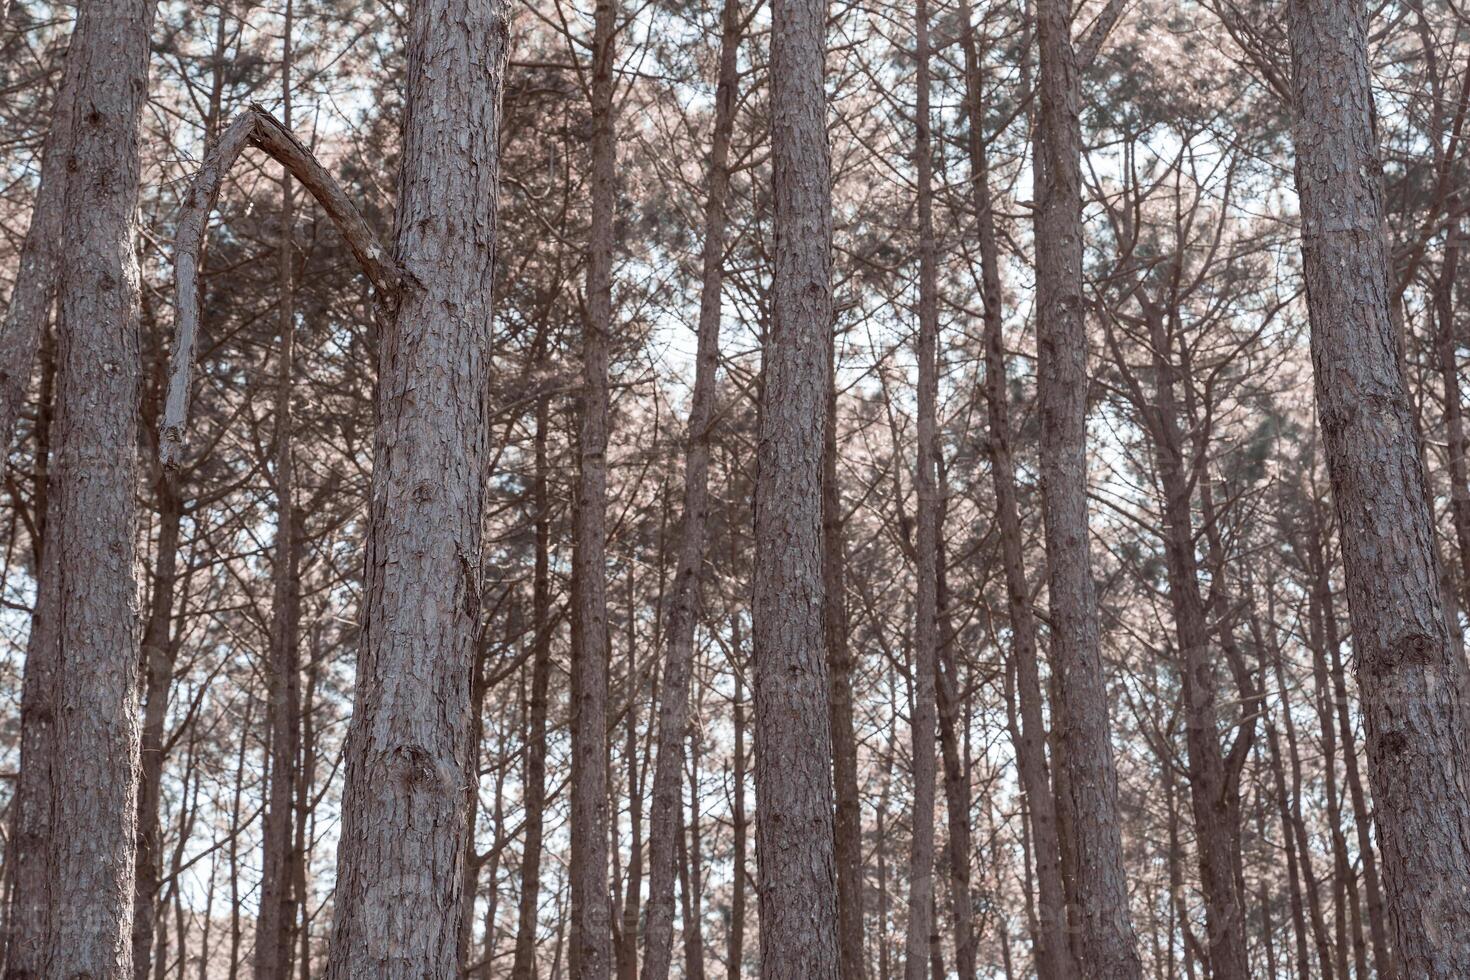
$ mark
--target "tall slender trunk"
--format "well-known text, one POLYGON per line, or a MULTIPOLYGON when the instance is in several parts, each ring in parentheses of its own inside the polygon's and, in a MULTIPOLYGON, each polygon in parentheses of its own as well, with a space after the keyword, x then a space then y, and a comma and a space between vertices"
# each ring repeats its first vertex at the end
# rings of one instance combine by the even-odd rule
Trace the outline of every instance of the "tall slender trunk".
MULTIPOLYGON (((936 615, 939 623, 940 635, 936 694, 948 824, 947 856, 950 868, 950 893, 956 966, 960 980, 974 980, 976 974, 977 944, 971 888, 970 856, 972 847, 970 823, 971 787, 966 759, 962 758, 960 733, 969 727, 968 709, 962 701, 960 677, 954 654, 956 631, 951 620, 946 571, 947 561, 943 535, 939 534, 936 541, 937 559, 936 615)), ((947 498, 947 484, 941 473, 941 501, 947 498)))
POLYGON ((463 887, 465 788, 469 779, 470 671, 478 609, 480 540, 488 436, 485 413, 491 355, 491 284, 496 238, 501 93, 510 35, 504 0, 424 0, 413 7, 410 21, 396 254, 413 278, 382 330, 363 620, 353 714, 347 740, 333 935, 326 975, 333 980, 454 976, 463 887))
POLYGON ((573 980, 608 980, 612 967, 611 907, 608 893, 607 634, 606 611, 606 450, 608 438, 608 347, 612 313, 611 296, 616 178, 614 47, 617 12, 616 0, 597 0, 592 44, 591 89, 591 220, 587 256, 586 311, 583 321, 583 381, 576 516, 577 641, 573 651, 572 681, 571 888, 571 963, 573 980))
POLYGON ((549 468, 547 453, 549 399, 543 395, 537 402, 534 441, 534 471, 532 493, 535 530, 535 553, 533 575, 533 637, 532 668, 524 784, 526 803, 517 930, 511 974, 512 980, 532 980, 535 970, 545 799, 547 718, 551 656, 550 504, 547 484, 549 468))
POLYGON ((1338 514, 1388 908, 1402 969, 1411 977, 1431 979, 1470 975, 1470 800, 1462 790, 1470 781, 1470 734, 1463 699, 1469 680, 1446 618, 1431 514, 1390 307, 1391 277, 1367 57, 1366 12, 1359 0, 1291 0, 1287 12, 1295 91, 1296 180, 1302 214, 1304 263, 1318 410, 1338 514))
POLYGON ((696 372, 688 420, 682 538, 675 578, 658 723, 658 745, 650 814, 649 847, 650 871, 643 980, 667 980, 672 954, 675 854, 674 827, 677 803, 681 794, 682 750, 688 718, 690 681, 694 655, 694 640, 708 511, 708 476, 719 341, 727 210, 730 179, 729 156, 736 109, 737 57, 743 23, 738 0, 724 0, 721 17, 720 53, 707 196, 705 203, 701 298, 697 333, 696 372))
POLYGON ((1339 735, 1343 748, 1344 768, 1354 815, 1355 835, 1367 899, 1367 916, 1372 947, 1374 968, 1381 980, 1396 980, 1398 973, 1388 942, 1386 917, 1378 868, 1377 848, 1372 838, 1370 810, 1359 769, 1358 757, 1353 736, 1354 720, 1348 696, 1339 631, 1326 548, 1327 525, 1318 502, 1313 500, 1312 547, 1321 582, 1324 627, 1339 735))
POLYGON ((1443 387, 1448 476, 1450 481, 1451 517, 1460 561, 1461 593, 1459 600, 1463 609, 1470 610, 1470 472, 1467 468, 1467 460, 1470 456, 1470 436, 1466 426, 1460 388, 1455 321, 1455 287, 1458 276, 1464 232, 1458 219, 1450 227, 1443 258, 1443 266, 1433 285, 1432 299, 1437 325, 1435 348, 1443 387))
POLYGON ((147 89, 152 0, 90 0, 81 4, 68 55, 59 119, 74 121, 65 168, 82 179, 67 180, 56 257, 59 301, 57 399, 47 497, 46 534, 24 684, 22 716, 40 729, 22 747, 20 852, 8 974, 20 976, 130 976, 140 740, 136 681, 139 670, 134 552, 139 350, 139 276, 133 232, 139 185, 139 120, 147 89), (36 847, 44 852, 44 870, 31 865, 36 847), (44 820, 44 838, 26 838, 44 820))
POLYGON ((916 561, 918 582, 913 667, 914 710, 911 719, 913 797, 905 967, 905 980, 924 980, 930 969, 930 935, 933 925, 934 817, 936 770, 936 717, 935 688, 937 665, 937 543, 939 519, 935 461, 939 451, 936 428, 938 297, 933 215, 929 102, 930 69, 928 0, 917 0, 915 7, 917 73, 916 135, 913 154, 917 178, 917 205, 919 228, 918 372, 916 561))
MULTIPOLYGON (((292 390, 295 375, 294 198, 292 177, 282 172, 277 305, 279 347, 275 382, 273 463, 270 471, 276 504, 276 522, 272 572, 272 606, 267 670, 267 724, 270 758, 262 840, 262 870, 259 913, 255 935, 254 980, 288 980, 298 899, 293 888, 294 819, 296 806, 296 784, 300 739, 300 548, 295 490, 292 390)), ((281 124, 291 128, 291 92, 293 4, 288 0, 284 8, 281 124)))
MULTIPOLYGON (((682 817, 678 828, 679 878, 681 893, 681 910, 683 918, 683 938, 685 950, 685 980, 705 980, 701 893, 702 889, 701 846, 699 824, 698 764, 700 760, 696 735, 691 737, 692 745, 691 799, 687 825, 682 817)), ((682 800, 677 803, 682 814, 682 800)))
POLYGON ((1087 343, 1082 294, 1082 268, 1080 84, 1070 25, 1070 6, 1063 0, 1036 0, 1040 103, 1036 152, 1036 269, 1038 321, 1038 391, 1043 510, 1048 563, 1052 666, 1061 696, 1058 715, 1066 721, 1060 736, 1077 851, 1080 970, 1091 978, 1137 978, 1141 970, 1129 913, 1117 804, 1117 777, 1110 740, 1107 696, 1100 655, 1100 633, 1089 551, 1086 442, 1087 343))
POLYGON ((1018 767, 1027 802, 1040 903, 1038 971, 1044 978, 1063 978, 1075 972, 1069 951, 1056 808, 1047 766, 1036 627, 1024 565, 1023 536, 1017 501, 1011 445, 997 240, 987 155, 982 131, 983 111, 978 55, 972 31, 967 30, 962 41, 966 63, 972 193, 978 218, 984 314, 986 372, 985 389, 989 427, 987 445, 993 479, 1012 640, 1011 658, 1016 666, 1021 718, 1014 730, 1018 767))
POLYGON ((837 473, 837 402, 835 381, 836 349, 834 336, 828 351, 828 382, 823 428, 822 515, 823 626, 829 681, 829 724, 832 741, 832 766, 835 792, 834 851, 838 893, 838 922, 842 980, 864 980, 866 969, 864 942, 864 872, 862 846, 862 818, 857 779, 857 751, 854 731, 852 677, 854 662, 850 645, 846 590, 845 525, 837 473))
MULTIPOLYGON (((727 939, 727 980, 741 980, 743 974, 746 889, 747 823, 745 799, 746 762, 745 753, 745 712, 741 674, 736 671, 734 699, 734 738, 732 835, 733 839, 732 893, 730 911, 730 923, 727 939)), ((739 615, 732 618, 731 650, 739 652, 740 646, 739 615)))
POLYGON ((823 653, 822 506, 823 407, 830 379, 827 359, 833 322, 831 236, 831 175, 824 80, 826 0, 773 0, 771 52, 771 114, 775 242, 772 281, 774 317, 764 354, 756 494, 756 554, 753 591, 758 855, 760 863, 761 972, 764 980, 837 980, 840 970, 834 848, 828 677, 823 653))

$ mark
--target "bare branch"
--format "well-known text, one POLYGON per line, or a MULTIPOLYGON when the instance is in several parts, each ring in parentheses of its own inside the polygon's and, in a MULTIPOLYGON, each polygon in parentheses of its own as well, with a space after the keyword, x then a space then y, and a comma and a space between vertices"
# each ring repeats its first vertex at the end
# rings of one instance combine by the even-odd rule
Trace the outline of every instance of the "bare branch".
POLYGON ((261 107, 254 104, 232 122, 208 152, 185 197, 176 239, 175 262, 178 322, 171 360, 167 397, 159 441, 160 460, 166 469, 175 469, 181 461, 200 314, 198 279, 209 216, 216 205, 225 176, 247 146, 254 146, 278 161, 311 193, 338 229, 376 292, 379 305, 385 311, 395 310, 405 275, 344 191, 313 155, 288 129, 261 107))

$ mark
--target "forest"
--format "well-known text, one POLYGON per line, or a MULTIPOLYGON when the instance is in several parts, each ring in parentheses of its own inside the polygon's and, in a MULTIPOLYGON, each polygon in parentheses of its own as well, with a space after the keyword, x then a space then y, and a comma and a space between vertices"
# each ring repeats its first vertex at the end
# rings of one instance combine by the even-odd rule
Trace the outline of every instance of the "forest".
POLYGON ((4 980, 1024 980, 1465 980, 1470 977, 1470 434, 1462 376, 1470 366, 1470 7, 1446 0, 0 0, 0 977, 4 980))

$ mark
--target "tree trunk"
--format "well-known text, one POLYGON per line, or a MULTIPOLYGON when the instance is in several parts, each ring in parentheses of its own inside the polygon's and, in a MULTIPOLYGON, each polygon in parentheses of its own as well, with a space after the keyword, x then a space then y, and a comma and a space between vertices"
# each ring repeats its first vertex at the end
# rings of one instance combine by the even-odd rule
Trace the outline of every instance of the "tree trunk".
POLYGON ((775 0, 772 13, 771 110, 775 246, 772 279, 774 322, 765 347, 756 494, 756 555, 753 599, 756 731, 757 833, 760 868, 761 973, 764 980, 838 980, 839 970, 828 680, 823 653, 823 593, 821 547, 821 487, 824 403, 829 380, 827 359, 833 319, 831 276, 831 178, 824 81, 826 0, 775 0))
POLYGON ((822 522, 823 625, 829 680, 829 723, 832 741, 832 766, 835 792, 834 845, 838 894, 839 944, 842 980, 864 980, 866 969, 864 942, 864 872, 862 846, 862 819, 857 780, 857 754, 853 717, 852 673, 854 664, 850 646, 846 590, 845 525, 837 473, 837 403, 835 381, 836 337, 828 344, 828 376, 823 435, 822 522))
POLYGON ((983 114, 978 56, 972 31, 964 36, 974 206, 978 215, 986 350, 985 392, 989 427, 987 445, 993 478, 1012 639, 1011 657, 1017 668, 1021 718, 1015 734, 1018 769, 1027 800, 1041 909, 1037 972, 1044 978, 1063 978, 1074 972, 1069 951, 1055 802, 1047 769, 1036 629, 1024 567, 1023 538, 1014 479, 1002 318, 1003 314, 994 213, 989 188, 987 154, 982 134, 983 114))
POLYGON ((363 621, 354 709, 348 735, 333 935, 326 975, 331 979, 452 977, 456 970, 465 847, 465 787, 469 778, 470 670, 478 608, 480 536, 488 436, 484 411, 491 356, 490 293, 496 231, 501 92, 508 45, 507 9, 501 0, 424 0, 413 8, 409 32, 406 105, 395 252, 414 279, 382 332, 363 621))
POLYGON ((535 514, 535 554, 533 574, 533 638, 532 669, 524 785, 526 809, 516 941, 511 972, 512 980, 533 980, 535 971, 545 796, 547 718, 551 655, 550 505, 547 483, 549 465, 547 457, 548 399, 544 394, 537 402, 534 447, 533 505, 535 514))
POLYGON ((1390 269, 1366 50, 1366 11, 1357 0, 1292 0, 1287 11, 1296 99, 1297 184, 1303 223, 1303 251, 1318 411, 1337 508, 1387 899, 1400 965, 1407 975, 1431 979, 1470 975, 1470 797, 1470 734, 1463 702, 1467 672, 1447 624, 1432 519, 1390 312, 1390 269))
POLYGON ((1201 886, 1205 898, 1212 976, 1221 980, 1248 980, 1250 974, 1242 897, 1237 888, 1235 869, 1239 858, 1236 789, 1229 775, 1217 728, 1219 708, 1207 613, 1200 585, 1191 489, 1195 482, 1185 471, 1185 447, 1177 398, 1171 336, 1163 324, 1167 314, 1144 300, 1144 317, 1149 325, 1155 386, 1153 406, 1140 405, 1154 444, 1156 464, 1164 499, 1161 535, 1181 666, 1189 782, 1201 886))
POLYGON ((587 258, 586 312, 583 318, 583 384, 576 514, 577 641, 573 651, 572 681, 571 886, 571 973, 573 980, 607 980, 612 970, 612 910, 608 893, 607 634, 606 611, 606 450, 608 438, 608 346, 612 315, 611 292, 616 184, 614 46, 617 11, 616 0, 597 0, 592 48, 591 222, 587 258))
MULTIPOLYGON (((272 605, 267 670, 267 724, 270 759, 263 828, 260 910, 255 930, 254 980, 289 980, 293 930, 299 901, 293 889, 294 818, 300 735, 300 570, 299 517, 295 503, 292 395, 295 367, 294 249, 293 245, 294 197, 290 172, 282 172, 277 304, 279 347, 274 398, 275 427, 271 476, 277 508, 272 574, 272 605)), ((281 123, 289 130, 291 126, 292 3, 287 0, 284 16, 281 123)))
POLYGON ((139 184, 139 119, 147 88, 152 0, 92 0, 81 5, 70 45, 57 129, 76 119, 64 167, 84 179, 66 182, 55 269, 59 282, 57 403, 46 506, 46 532, 21 710, 28 733, 23 742, 16 889, 8 976, 130 976, 140 734, 136 684, 139 668, 134 555, 139 349, 139 279, 133 231, 139 184))
MULTIPOLYGON (((134 980, 149 980, 161 867, 162 832, 160 818, 166 715, 177 649, 171 630, 177 580, 177 558, 184 507, 174 475, 160 471, 154 481, 159 520, 151 598, 142 636, 143 699, 137 827, 137 844, 132 942, 134 980)), ((162 384, 157 390, 161 400, 162 384)))
POLYGON ((704 222, 701 297, 697 337, 696 372, 688 420, 682 537, 674 585, 674 599, 668 627, 669 643, 663 677, 663 695, 659 706, 657 759, 651 801, 649 840, 650 873, 642 980, 667 980, 672 955, 675 861, 674 819, 681 794, 682 749, 688 721, 690 681, 694 656, 694 641, 708 509, 708 475, 719 342, 727 204, 730 180, 729 157, 736 108, 737 58, 743 21, 738 0, 725 0, 722 8, 719 70, 704 222))
POLYGON ((1061 0, 1037 0, 1040 108, 1036 152, 1036 268, 1038 323, 1038 391, 1043 509, 1048 563, 1052 664, 1061 696, 1059 715, 1067 721, 1060 738, 1074 821, 1078 864, 1077 890, 1082 974, 1100 980, 1139 977, 1141 969, 1129 914, 1117 805, 1117 779, 1110 740, 1106 689, 1101 662, 1099 627, 1089 551, 1086 446, 1087 342, 1082 298, 1081 145, 1078 69, 1070 31, 1069 5, 1061 0))
POLYGON ((904 980, 926 980, 930 967, 930 934, 933 928, 934 815, 936 770, 937 572, 937 538, 940 530, 935 462, 939 449, 936 430, 938 298, 933 216, 929 98, 930 69, 928 0, 917 0, 915 7, 917 77, 916 136, 913 155, 917 178, 917 200, 919 245, 918 362, 916 475, 917 503, 916 561, 918 584, 913 666, 914 710, 911 718, 913 801, 904 980))

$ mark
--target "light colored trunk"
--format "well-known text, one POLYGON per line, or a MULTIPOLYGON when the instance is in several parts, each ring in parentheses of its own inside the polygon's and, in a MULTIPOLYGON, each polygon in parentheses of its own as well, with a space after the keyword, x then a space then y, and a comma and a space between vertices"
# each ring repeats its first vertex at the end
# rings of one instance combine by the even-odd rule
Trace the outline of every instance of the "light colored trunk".
POLYGON ((1387 905, 1403 973, 1428 980, 1470 975, 1470 797, 1470 737, 1464 700, 1468 678, 1446 619, 1433 525, 1390 308, 1391 278, 1366 42, 1366 10, 1358 0, 1294 0, 1287 6, 1295 99, 1296 180, 1302 214, 1304 263, 1318 412, 1337 507, 1387 905))
POLYGON ((824 403, 829 382, 827 356, 833 322, 831 180, 824 78, 826 3, 822 0, 775 0, 772 11, 771 112, 775 242, 772 287, 774 315, 764 354, 756 496, 756 557, 753 588, 758 856, 760 864, 761 973, 764 980, 838 980, 839 964, 828 687, 822 632, 821 485, 824 403))
POLYGON ((463 883, 465 800, 470 750, 470 676, 478 608, 480 536, 488 434, 484 412, 492 351, 491 288, 496 240, 501 98, 509 39, 507 6, 501 0, 426 0, 414 6, 409 27, 406 104, 395 250, 411 281, 382 332, 363 626, 353 715, 348 734, 333 932, 326 976, 334 980, 455 976, 463 883))

